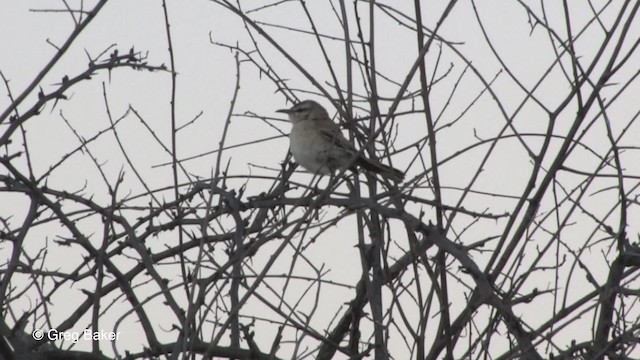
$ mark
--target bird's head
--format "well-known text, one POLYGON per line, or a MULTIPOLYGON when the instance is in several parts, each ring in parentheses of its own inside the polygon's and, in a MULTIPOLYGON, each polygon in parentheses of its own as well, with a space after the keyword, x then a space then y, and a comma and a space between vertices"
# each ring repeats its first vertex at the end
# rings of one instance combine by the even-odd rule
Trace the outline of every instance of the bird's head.
POLYGON ((308 120, 323 119, 329 119, 329 115, 325 108, 316 102, 311 100, 306 100, 299 103, 288 109, 281 109, 277 111, 288 115, 290 121, 295 124, 295 123, 308 120))

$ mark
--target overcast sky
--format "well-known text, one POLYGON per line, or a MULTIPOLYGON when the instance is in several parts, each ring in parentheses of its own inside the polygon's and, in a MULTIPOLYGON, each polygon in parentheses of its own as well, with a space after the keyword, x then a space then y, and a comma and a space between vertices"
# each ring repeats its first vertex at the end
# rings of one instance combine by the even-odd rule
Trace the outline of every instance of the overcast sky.
MULTIPOLYGON (((461 151, 480 140, 495 137, 510 117, 519 133, 545 133, 550 111, 555 109, 571 89, 569 60, 563 58, 564 67, 554 66, 560 46, 550 43, 550 35, 528 15, 522 3, 497 0, 475 1, 483 30, 469 1, 459 2, 437 33, 448 43, 436 42, 426 58, 432 78, 443 78, 431 90, 432 112, 438 116, 438 152, 442 159, 461 151), (480 77, 490 83, 495 98, 485 89, 480 77), (488 46, 483 29, 494 47, 488 46), (532 90, 535 101, 526 96, 532 90)), ((273 83, 240 53, 241 64, 238 76, 233 52, 215 43, 252 49, 253 43, 239 17, 213 2, 203 1, 168 1, 168 8, 177 74, 176 112, 179 126, 195 121, 179 132, 177 152, 184 165, 191 177, 210 178, 236 80, 240 75, 240 87, 225 145, 243 145, 223 153, 230 174, 275 176, 287 156, 289 123, 275 110, 292 105, 273 83)), ((112 182, 122 168, 126 172, 125 184, 132 197, 146 191, 136 176, 141 176, 153 190, 172 185, 171 158, 130 111, 134 109, 167 147, 170 143, 171 73, 121 69, 101 73, 71 89, 66 100, 48 104, 26 127, 34 173, 38 176, 79 145, 65 118, 82 137, 89 138, 110 125, 105 108, 103 85, 113 120, 128 114, 118 126, 123 146, 141 174, 135 176, 110 135, 90 146, 112 182)), ((148 65, 170 65, 162 5, 158 0, 111 0, 39 85, 46 92, 55 89, 65 75, 71 77, 85 70, 90 58, 95 58, 104 51, 125 53, 132 49, 145 55, 148 65)), ((0 68, 14 97, 27 87, 75 27, 68 12, 43 11, 65 8, 63 1, 0 1, 0 68)), ((255 1, 242 2, 243 9, 255 20, 335 99, 336 93, 325 59, 313 36, 289 28, 310 31, 310 24, 298 2, 255 1)), ((522 193, 533 166, 522 140, 515 138, 500 142, 473 188, 479 192, 463 204, 466 209, 500 214, 511 211, 518 196, 522 193), (500 197, 484 196, 482 192, 504 195, 500 197)), ((380 72, 381 111, 386 113, 417 57, 415 33, 403 24, 402 13, 414 17, 412 2, 387 2, 400 12, 376 11, 376 63, 380 72)), ((344 234, 349 234, 354 222, 347 221, 331 231, 328 242, 314 244, 313 261, 328 264, 334 280, 352 283, 359 278, 358 252, 353 243, 342 244, 344 234)), ((48 178, 48 185, 69 191, 94 192, 96 201, 109 201, 101 175, 86 156, 74 156, 48 178)), ((334 39, 344 34, 329 2, 306 1, 318 32, 328 36, 322 40, 342 90, 346 89, 344 42, 334 39)), ((300 99, 313 98, 336 115, 336 109, 279 51, 255 34, 263 56, 300 99)), ((441 168, 444 203, 454 206, 486 152, 470 151, 458 156, 441 168)), ((591 23, 592 9, 583 2, 570 2, 573 33, 583 30, 574 45, 581 62, 588 64, 595 56, 604 36, 601 26, 591 23)), ((633 82, 609 108, 613 133, 620 134, 638 110, 638 84, 633 82)), ((395 149, 402 149, 426 135, 426 126, 420 116, 406 116, 397 121, 395 149)), ((616 194, 596 192, 616 184, 605 180, 582 201, 596 214, 603 216, 617 200, 616 194)), ((578 146, 568 162, 578 171, 593 172, 600 159, 592 152, 578 146)), ((18 223, 29 205, 21 198, 1 193, 0 216, 15 214, 18 223)), ((561 2, 545 1, 547 19, 561 38, 567 37, 561 2)), ((610 148, 605 127, 597 125, 584 136, 585 143, 601 155, 610 148)), ((415 152, 407 151, 393 157, 393 165, 406 171, 408 179, 420 176, 420 166, 413 161, 415 152)), ((444 2, 425 2, 424 25, 432 30, 442 14, 444 2)), ((610 99, 621 89, 617 85, 637 72, 637 66, 626 65, 603 93, 610 99)), ((575 116, 576 105, 570 105, 559 115, 554 134, 565 134, 575 116)), ((468 241, 490 238, 504 222, 477 225, 468 241)), ((637 176, 640 160, 637 150, 630 149, 621 157, 627 169, 637 176)), ((620 145, 637 146, 640 127, 632 124, 620 145)), ((248 184, 247 195, 260 194, 270 182, 253 181, 248 184)), ((586 237, 597 225, 590 223, 567 230, 572 234, 586 237)), ((357 69, 354 90, 357 101, 366 93, 357 69)), ((360 4, 364 33, 368 34, 368 4, 360 4)), ((33 239, 51 239, 51 227, 34 231, 33 239)), ((123 338, 122 348, 139 348, 139 337, 123 338)), ((68 310, 53 316, 63 320, 75 303, 62 301, 55 304, 68 310)), ((335 304, 326 308, 327 322, 345 298, 337 295, 335 304)), ((2 155, 18 152, 23 146, 18 136, 2 155)), ((0 107, 3 112, 9 103, 5 86, 0 86, 0 107)), ((35 90, 18 109, 23 112, 38 99, 35 90)), ((472 217, 457 218, 456 232, 475 221, 472 217)), ((422 107, 418 102, 402 101, 399 112, 422 107)), ((532 136, 525 141, 536 152, 543 138, 532 136)), ((610 25, 615 9, 605 10, 600 21, 610 25)), ((365 116, 369 105, 359 101, 354 115, 365 116)), ((308 183, 312 176, 300 171, 293 180, 308 183)), ((582 180, 567 174, 563 181, 570 187, 582 180)), ((635 22, 629 31, 636 40, 640 31, 640 22, 635 22)), ((536 14, 542 14, 539 2, 525 2, 536 14)), ((640 226, 636 220, 626 231, 637 236, 640 226)), ((64 258, 66 249, 50 246, 50 251, 64 258)), ((419 89, 417 77, 410 82, 410 92, 419 89)), ((634 53, 628 64, 640 64, 640 58, 634 53)), ((26 244, 40 250, 43 241, 26 244)), ((354 19, 353 4, 349 2, 349 17, 354 19)), ((597 273, 600 282, 606 280, 606 272, 597 273)), ((637 205, 629 214, 640 218, 637 205)), ((597 10, 607 2, 592 1, 597 10)), ((355 26, 350 29, 354 40, 358 31, 355 26)), ((427 216, 433 216, 433 209, 425 209, 427 216)), ((67 1, 72 8, 81 2, 67 1)), ((285 262, 275 269, 288 269, 285 262)), ((609 224, 617 225, 615 214, 609 224)), ((599 257, 594 264, 607 262, 599 257)), ((624 44, 627 52, 633 42, 624 44)))

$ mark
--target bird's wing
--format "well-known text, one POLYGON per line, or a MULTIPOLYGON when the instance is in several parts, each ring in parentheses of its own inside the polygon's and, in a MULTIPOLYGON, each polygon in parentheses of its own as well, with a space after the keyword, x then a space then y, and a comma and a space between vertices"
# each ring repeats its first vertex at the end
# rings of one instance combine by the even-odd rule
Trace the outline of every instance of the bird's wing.
POLYGON ((328 142, 337 147, 347 151, 350 153, 356 153, 355 149, 352 145, 343 135, 338 127, 324 127, 319 130, 321 136, 328 142))

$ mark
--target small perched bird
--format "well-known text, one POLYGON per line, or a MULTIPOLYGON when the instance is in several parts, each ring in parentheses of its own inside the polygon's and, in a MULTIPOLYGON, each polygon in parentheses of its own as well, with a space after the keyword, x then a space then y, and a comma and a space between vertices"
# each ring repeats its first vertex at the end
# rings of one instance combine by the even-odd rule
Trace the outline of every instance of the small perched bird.
POLYGON ((356 150, 354 146, 343 136, 338 125, 333 122, 324 107, 312 100, 305 100, 288 109, 276 110, 279 112, 287 114, 292 124, 290 136, 290 150, 296 162, 312 173, 323 175, 333 174, 337 170, 349 167, 352 171, 358 165, 365 169, 381 175, 397 182, 403 181, 404 172, 382 164, 377 161, 367 158, 356 150))

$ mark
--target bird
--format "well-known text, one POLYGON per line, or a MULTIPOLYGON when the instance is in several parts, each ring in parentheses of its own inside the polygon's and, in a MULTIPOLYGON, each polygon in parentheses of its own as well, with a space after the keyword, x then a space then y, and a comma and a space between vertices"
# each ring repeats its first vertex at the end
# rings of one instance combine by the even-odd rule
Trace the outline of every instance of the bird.
POLYGON ((326 109, 318 103, 312 100, 304 100, 287 109, 276 110, 276 112, 287 114, 292 126, 289 137, 290 141, 290 150, 296 162, 311 173, 322 175, 332 175, 338 170, 342 170, 348 168, 353 171, 359 166, 396 182, 401 182, 404 178, 404 172, 368 158, 354 147, 343 135, 339 127, 330 117, 326 109))

